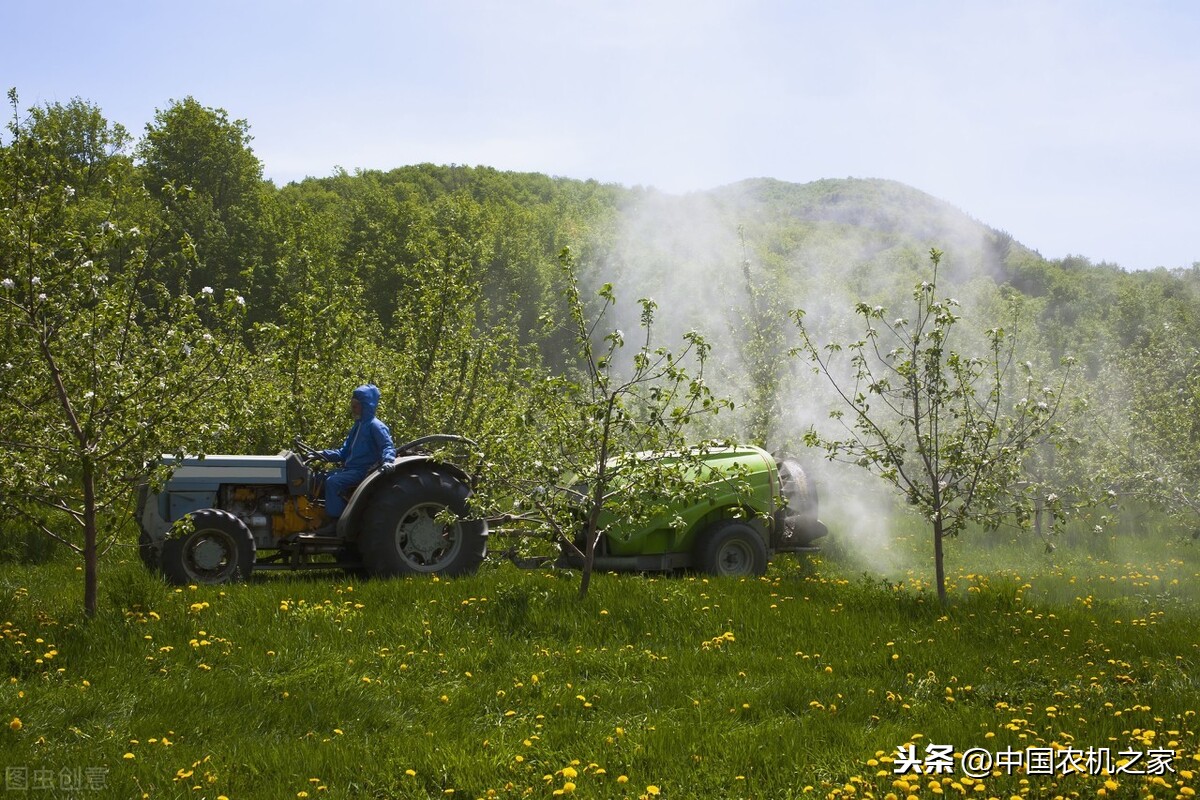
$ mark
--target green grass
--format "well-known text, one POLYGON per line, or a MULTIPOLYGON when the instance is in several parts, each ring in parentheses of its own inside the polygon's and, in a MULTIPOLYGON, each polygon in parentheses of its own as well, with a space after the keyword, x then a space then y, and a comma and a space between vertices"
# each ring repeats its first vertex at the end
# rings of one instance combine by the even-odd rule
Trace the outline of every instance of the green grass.
POLYGON ((70 796, 127 798, 552 797, 571 787, 578 797, 763 798, 850 796, 1188 797, 1200 767, 1196 714, 1200 707, 1200 550, 1194 541, 1160 532, 1067 535, 1051 555, 1039 541, 981 534, 950 543, 951 605, 941 608, 930 585, 923 532, 903 525, 888 546, 911 567, 882 576, 865 573, 845 544, 811 564, 780 557, 763 580, 598 575, 589 598, 577 600, 578 574, 489 564, 471 579, 360 581, 337 574, 263 577, 243 586, 173 588, 147 575, 135 560, 104 563, 100 615, 88 621, 80 614, 81 577, 73 564, 0 568, 0 655, 11 679, 0 686, 1 726, 0 759, 7 768, 55 785, 40 796, 62 796, 63 769, 95 784, 70 796), (956 775, 912 777, 892 774, 896 747, 912 743, 999 750, 1049 746, 1176 751, 1163 787, 1147 776, 996 775, 971 783, 956 775))

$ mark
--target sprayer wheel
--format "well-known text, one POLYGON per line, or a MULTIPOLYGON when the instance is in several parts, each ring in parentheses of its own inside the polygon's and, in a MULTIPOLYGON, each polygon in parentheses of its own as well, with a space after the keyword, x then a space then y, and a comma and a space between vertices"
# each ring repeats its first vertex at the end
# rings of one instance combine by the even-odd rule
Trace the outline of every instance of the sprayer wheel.
POLYGON ((700 534, 696 543, 696 563, 703 571, 716 576, 736 576, 743 577, 763 575, 767 570, 768 556, 766 546, 757 529, 743 520, 731 519, 715 523, 700 534))

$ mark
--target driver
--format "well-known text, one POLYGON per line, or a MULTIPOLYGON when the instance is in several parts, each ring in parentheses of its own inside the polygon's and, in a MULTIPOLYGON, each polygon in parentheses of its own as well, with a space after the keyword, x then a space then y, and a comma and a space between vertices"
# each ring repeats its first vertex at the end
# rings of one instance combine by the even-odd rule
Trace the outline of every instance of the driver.
POLYGON ((347 505, 342 493, 361 483, 374 468, 381 467, 384 472, 391 472, 396 453, 389 428, 375 416, 381 396, 380 389, 371 383, 357 387, 353 392, 350 407, 354 421, 341 448, 322 450, 316 458, 342 466, 330 472, 325 481, 325 510, 330 522, 335 524, 347 505))

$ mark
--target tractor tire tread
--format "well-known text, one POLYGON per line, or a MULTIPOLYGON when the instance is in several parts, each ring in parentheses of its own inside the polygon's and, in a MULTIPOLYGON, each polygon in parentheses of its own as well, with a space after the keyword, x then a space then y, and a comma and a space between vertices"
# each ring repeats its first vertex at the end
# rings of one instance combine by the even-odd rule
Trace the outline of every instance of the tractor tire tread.
POLYGON ((363 515, 363 528, 358 543, 365 569, 372 575, 389 576, 419 573, 429 573, 450 576, 469 574, 477 570, 487 553, 487 529, 484 521, 466 519, 471 492, 469 485, 456 476, 433 465, 423 465, 396 474, 373 494, 363 515), (459 534, 464 538, 445 563, 424 566, 415 564, 402 553, 397 541, 396 530, 404 516, 414 506, 428 503, 440 504, 458 516, 459 534))
POLYGON ((177 538, 168 538, 163 544, 158 565, 167 581, 175 585, 186 585, 194 583, 214 583, 237 582, 247 580, 253 570, 257 555, 254 538, 241 519, 227 511, 215 508, 208 508, 189 512, 195 527, 191 533, 177 538), (187 547, 193 537, 204 530, 217 530, 226 533, 233 541, 235 558, 229 569, 219 576, 215 576, 210 580, 189 570, 187 564, 187 547))

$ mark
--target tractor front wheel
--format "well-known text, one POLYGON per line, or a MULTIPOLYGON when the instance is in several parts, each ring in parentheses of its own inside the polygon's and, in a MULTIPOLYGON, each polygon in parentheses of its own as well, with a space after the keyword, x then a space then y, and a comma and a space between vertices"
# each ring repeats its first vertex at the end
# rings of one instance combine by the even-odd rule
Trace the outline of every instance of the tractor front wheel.
POLYGON ((766 546, 757 530, 751 525, 741 520, 731 519, 715 523, 700 534, 696 547, 696 562, 703 571, 716 576, 761 576, 766 572, 768 560, 766 546))
POLYGON ((410 473, 398 475, 375 493, 364 512, 362 534, 359 544, 364 566, 371 574, 385 576, 418 573, 434 573, 453 576, 472 573, 478 568, 486 554, 487 528, 485 521, 466 519, 471 488, 456 476, 434 469, 419 469, 410 473))
POLYGON ((256 556, 255 542, 251 533, 244 523, 234 515, 220 509, 204 509, 189 514, 193 530, 180 536, 167 539, 163 544, 160 566, 168 581, 176 585, 197 584, 219 584, 247 579, 252 571, 256 556))

